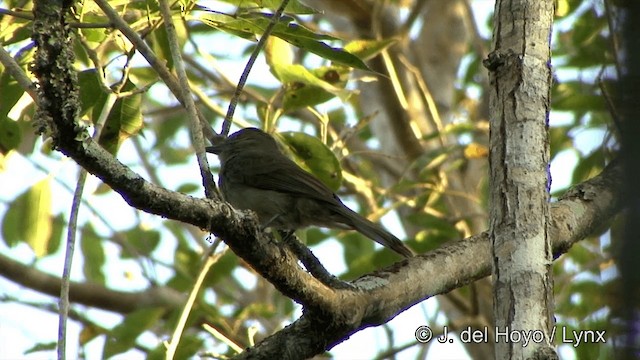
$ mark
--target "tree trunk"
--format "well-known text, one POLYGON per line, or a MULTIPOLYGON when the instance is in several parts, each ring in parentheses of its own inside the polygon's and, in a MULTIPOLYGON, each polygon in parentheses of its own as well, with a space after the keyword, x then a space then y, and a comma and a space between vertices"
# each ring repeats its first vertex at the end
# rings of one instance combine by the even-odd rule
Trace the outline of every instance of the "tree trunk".
POLYGON ((552 1, 498 1, 496 5, 493 50, 484 64, 490 71, 491 90, 490 95, 490 236, 492 241, 496 359, 527 359, 537 354, 556 355, 550 346, 553 321, 553 284, 551 276, 552 254, 549 232, 549 195, 550 177, 548 165, 549 159, 548 119, 550 104, 551 71, 550 64, 550 36, 554 9, 552 1))

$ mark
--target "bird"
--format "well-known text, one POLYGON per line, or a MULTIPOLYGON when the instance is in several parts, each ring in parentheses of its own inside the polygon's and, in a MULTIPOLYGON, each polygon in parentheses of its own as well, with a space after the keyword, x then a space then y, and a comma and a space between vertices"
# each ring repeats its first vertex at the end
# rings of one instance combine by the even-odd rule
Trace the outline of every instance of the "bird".
POLYGON ((414 256, 414 252, 399 239, 379 225, 372 222, 347 207, 334 192, 315 176, 303 169, 281 152, 274 138, 269 134, 257 128, 250 127, 242 129, 213 145, 206 148, 206 151, 217 155, 220 161, 219 186, 224 199, 236 209, 255 211, 262 228, 270 227, 278 230, 291 231, 312 226, 355 230, 406 258, 414 256))

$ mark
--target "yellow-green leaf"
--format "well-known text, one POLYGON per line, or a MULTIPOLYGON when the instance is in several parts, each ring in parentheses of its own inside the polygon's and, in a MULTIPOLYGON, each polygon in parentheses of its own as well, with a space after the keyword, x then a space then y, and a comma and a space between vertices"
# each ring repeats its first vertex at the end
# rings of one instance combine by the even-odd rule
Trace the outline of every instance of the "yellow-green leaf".
POLYGON ((356 40, 349 43, 344 47, 344 50, 354 55, 363 60, 368 60, 372 58, 388 47, 395 43, 398 40, 394 39, 385 39, 383 40, 356 40))
POLYGON ((50 178, 45 178, 17 197, 11 204, 4 218, 2 230, 3 237, 7 245, 11 247, 16 245, 21 241, 26 242, 33 250, 37 257, 42 257, 56 250, 59 243, 60 232, 56 230, 55 235, 59 237, 53 241, 58 241, 58 244, 51 243, 54 234, 53 227, 53 218, 51 214, 51 199, 50 178))
POLYGON ((41 257, 47 255, 48 243, 50 239, 52 232, 51 197, 51 191, 49 178, 45 178, 34 185, 27 193, 27 208, 25 223, 26 227, 25 240, 35 252, 36 257, 41 257))
POLYGON ((318 138, 301 132, 284 132, 280 134, 285 143, 297 162, 312 173, 330 188, 335 191, 340 187, 342 179, 342 175, 340 163, 334 153, 323 143, 318 138))

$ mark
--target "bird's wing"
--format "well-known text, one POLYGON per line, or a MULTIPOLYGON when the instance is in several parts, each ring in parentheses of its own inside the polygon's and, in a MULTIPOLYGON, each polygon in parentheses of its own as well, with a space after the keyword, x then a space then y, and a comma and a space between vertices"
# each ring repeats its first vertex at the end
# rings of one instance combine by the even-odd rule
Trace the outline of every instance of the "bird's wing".
MULTIPOLYGON (((276 157, 266 156, 262 154, 257 154, 248 161, 243 159, 243 170, 239 170, 234 174, 227 174, 236 179, 242 179, 243 184, 247 186, 268 190, 291 193, 310 198, 316 199, 322 201, 327 201, 330 199, 339 201, 333 191, 318 179, 314 176, 300 168, 297 164, 285 156, 281 155, 276 157)), ((237 167, 233 166, 228 166, 227 171, 237 167)))

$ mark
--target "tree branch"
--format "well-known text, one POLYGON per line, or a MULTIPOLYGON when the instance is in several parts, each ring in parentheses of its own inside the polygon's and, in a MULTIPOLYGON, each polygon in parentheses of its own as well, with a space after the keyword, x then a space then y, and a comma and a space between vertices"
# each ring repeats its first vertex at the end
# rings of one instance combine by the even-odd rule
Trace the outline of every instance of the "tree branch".
MULTIPOLYGON (((71 281, 69 289, 70 302, 76 303, 124 314, 143 308, 153 307, 179 308, 184 304, 185 296, 171 288, 163 287, 153 287, 141 292, 127 292, 108 289, 98 284, 77 282, 71 281)), ((0 275, 10 280, 33 290, 55 297, 60 296, 61 279, 57 276, 51 275, 26 265, 20 263, 0 253, 0 275)))
MULTIPOLYGON (((491 269, 491 253, 487 232, 463 240, 450 242, 440 248, 382 270, 365 275, 352 283, 360 290, 329 290, 297 266, 295 258, 275 244, 270 237, 259 236, 253 239, 248 230, 253 225, 253 217, 233 211, 226 205, 169 191, 148 183, 143 187, 132 185, 123 196, 158 212, 160 205, 165 202, 163 216, 203 227, 209 222, 212 227, 227 226, 232 229, 222 232, 236 235, 232 239, 246 244, 246 249, 228 240, 229 246, 288 297, 290 292, 289 287, 298 286, 297 292, 305 293, 305 297, 326 298, 307 304, 305 299, 294 299, 313 309, 291 325, 241 354, 239 358, 256 356, 268 358, 307 357, 329 349, 360 329, 381 324, 413 305, 438 294, 443 294, 490 275, 491 269), (289 279, 274 279, 289 273, 289 279), (268 274, 273 269, 278 275, 268 274), (241 237, 246 230, 247 238, 241 237)), ((621 209, 623 196, 620 185, 622 168, 619 162, 613 162, 599 175, 570 189, 558 202, 551 205, 551 233, 556 258, 568 251, 571 246, 603 226, 621 209)), ((100 286, 73 282, 71 286, 71 301, 123 313, 147 306, 179 306, 183 298, 166 288, 155 288, 136 294, 107 290, 100 286)), ((55 295, 59 285, 59 279, 23 265, 0 255, 0 275, 35 290, 55 295)))
MULTIPOLYGON (((435 295, 447 293, 491 274, 491 246, 487 231, 460 241, 449 242, 438 249, 409 260, 407 264, 399 264, 364 276, 354 282, 363 292, 368 307, 374 309, 362 318, 362 323, 355 327, 328 321, 326 317, 310 312, 305 313, 300 319, 239 355, 234 359, 273 358, 288 359, 307 358, 328 350, 359 330, 385 322, 407 308, 435 295)), ((610 221, 612 216, 621 210, 623 196, 621 192, 622 166, 617 161, 610 164, 601 174, 570 189, 562 200, 551 205, 551 235, 556 258, 569 250, 571 246, 610 221)))

